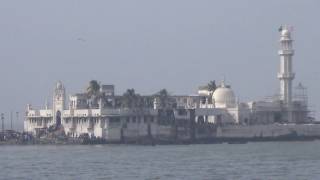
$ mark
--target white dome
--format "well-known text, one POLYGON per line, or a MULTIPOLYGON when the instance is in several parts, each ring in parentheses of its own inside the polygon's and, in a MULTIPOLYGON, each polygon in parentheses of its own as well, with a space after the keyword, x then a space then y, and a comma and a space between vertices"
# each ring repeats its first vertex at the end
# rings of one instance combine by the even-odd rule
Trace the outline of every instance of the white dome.
POLYGON ((290 36, 290 31, 286 29, 284 29, 281 31, 281 35, 284 36, 290 36))
POLYGON ((56 89, 62 89, 63 87, 61 80, 60 82, 59 80, 56 84, 56 89))
POLYGON ((217 88, 214 92, 212 97, 215 104, 215 107, 220 108, 232 108, 236 106, 236 100, 235 95, 232 89, 228 87, 224 86, 224 84, 222 84, 221 87, 217 88))

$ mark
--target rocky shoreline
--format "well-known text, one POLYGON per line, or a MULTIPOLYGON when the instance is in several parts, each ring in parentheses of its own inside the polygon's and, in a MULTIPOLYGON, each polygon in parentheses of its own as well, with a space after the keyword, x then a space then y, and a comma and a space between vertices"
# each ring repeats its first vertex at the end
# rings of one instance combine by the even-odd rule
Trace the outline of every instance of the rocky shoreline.
POLYGON ((250 138, 228 137, 229 138, 223 137, 199 138, 197 139, 171 139, 169 138, 165 139, 161 139, 151 138, 145 137, 137 139, 126 139, 119 141, 113 141, 97 138, 38 138, 34 138, 27 140, 16 139, 12 139, 4 141, 0 141, 0 145, 86 145, 109 144, 116 144, 139 145, 177 145, 200 144, 221 144, 225 143, 230 144, 245 144, 249 142, 272 142, 276 141, 280 142, 291 141, 311 141, 320 140, 320 136, 307 136, 285 135, 287 136, 269 137, 258 137, 250 138))

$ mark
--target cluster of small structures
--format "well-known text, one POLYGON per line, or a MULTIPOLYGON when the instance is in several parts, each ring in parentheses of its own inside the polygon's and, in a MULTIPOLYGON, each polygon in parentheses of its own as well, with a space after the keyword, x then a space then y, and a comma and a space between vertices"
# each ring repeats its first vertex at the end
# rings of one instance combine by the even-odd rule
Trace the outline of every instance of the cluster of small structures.
POLYGON ((3 144, 27 144, 33 141, 34 139, 32 135, 33 134, 29 134, 25 132, 23 132, 23 133, 12 130, 4 130, 0 132, 0 145, 3 144))
POLYGON ((69 96, 67 101, 65 86, 58 81, 54 89, 52 107, 47 104, 44 109, 37 110, 28 105, 24 127, 24 131, 31 134, 38 139, 64 139, 74 142, 80 139, 84 142, 113 143, 150 142, 154 143, 169 142, 179 142, 216 141, 236 139, 270 139, 274 140, 283 137, 309 137, 316 138, 320 137, 320 125, 315 123, 314 119, 309 116, 307 97, 304 88, 300 83, 296 91, 297 95, 292 96, 292 81, 294 77, 292 70, 292 57, 294 53, 292 46, 291 32, 286 25, 280 28, 280 71, 278 75, 280 82, 280 95, 267 100, 248 102, 239 102, 230 86, 223 81, 217 86, 214 81, 205 86, 199 88, 197 95, 169 95, 165 89, 153 95, 143 96, 136 94, 133 89, 129 89, 122 95, 115 95, 115 89, 113 85, 102 85, 93 80, 89 84, 87 91, 69 96))

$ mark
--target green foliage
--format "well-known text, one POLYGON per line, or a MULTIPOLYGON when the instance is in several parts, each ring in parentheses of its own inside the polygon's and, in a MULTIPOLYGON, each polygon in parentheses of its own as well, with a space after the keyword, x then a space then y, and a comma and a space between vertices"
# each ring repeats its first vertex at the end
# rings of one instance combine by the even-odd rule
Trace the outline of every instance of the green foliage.
POLYGON ((122 99, 122 103, 121 103, 123 108, 136 108, 141 107, 143 106, 142 99, 140 95, 135 93, 135 91, 132 87, 132 89, 127 89, 127 91, 123 94, 122 99))
POLYGON ((96 96, 100 95, 99 94, 100 88, 100 84, 95 80, 91 80, 89 83, 88 87, 87 88, 87 93, 89 97, 96 96))
POLYGON ((213 80, 214 81, 210 81, 207 85, 208 90, 211 91, 215 91, 217 87, 215 81, 213 80))
POLYGON ((173 98, 171 98, 167 90, 165 89, 160 90, 158 93, 157 92, 155 96, 159 102, 157 103, 159 103, 159 107, 162 109, 172 108, 173 102, 174 104, 173 100, 174 102, 173 98))
POLYGON ((120 103, 122 108, 138 109, 145 108, 152 108, 153 106, 154 96, 141 96, 139 93, 138 95, 132 87, 131 89, 127 89, 127 90, 123 95, 121 98, 120 103))
POLYGON ((101 94, 100 93, 100 84, 95 80, 91 80, 89 83, 89 84, 86 90, 87 90, 87 94, 90 99, 89 105, 90 107, 94 107, 98 106, 97 101, 97 99, 101 97, 103 95, 101 94))

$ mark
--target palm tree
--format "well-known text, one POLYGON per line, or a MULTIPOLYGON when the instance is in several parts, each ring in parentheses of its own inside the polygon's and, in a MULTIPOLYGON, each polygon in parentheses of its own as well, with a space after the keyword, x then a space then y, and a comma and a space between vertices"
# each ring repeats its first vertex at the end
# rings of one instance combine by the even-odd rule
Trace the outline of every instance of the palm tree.
POLYGON ((97 104, 97 102, 96 102, 98 98, 99 98, 101 94, 100 93, 100 84, 95 80, 91 80, 89 83, 89 84, 86 90, 87 90, 88 97, 89 97, 91 102, 89 104, 91 107, 93 104, 97 104))
POLYGON ((152 108, 153 106, 153 101, 155 97, 153 96, 145 96, 144 98, 143 96, 144 106, 147 108, 152 108))
POLYGON ((87 93, 89 96, 98 95, 100 88, 100 84, 95 80, 91 80, 89 83, 88 87, 87 88, 87 93))
POLYGON ((136 106, 137 104, 137 94, 136 94, 134 89, 133 88, 131 89, 127 89, 127 91, 123 94, 122 105, 123 107, 128 108, 132 108, 136 106))
POLYGON ((212 92, 216 90, 217 87, 215 81, 210 81, 207 85, 208 91, 212 91, 212 92))
POLYGON ((164 109, 169 107, 170 101, 172 99, 170 99, 168 91, 165 89, 163 89, 159 91, 155 96, 157 99, 158 97, 159 102, 159 106, 164 109))
MULTIPOLYGON (((214 81, 210 81, 207 85, 207 89, 210 93, 209 95, 210 97, 214 94, 213 93, 217 88, 215 81, 213 80, 214 81)), ((212 103, 212 98, 210 98, 208 99, 209 103, 212 103)))
POLYGON ((143 97, 138 94, 137 93, 134 99, 134 103, 133 103, 135 108, 137 108, 141 109, 145 107, 144 97, 143 97))

